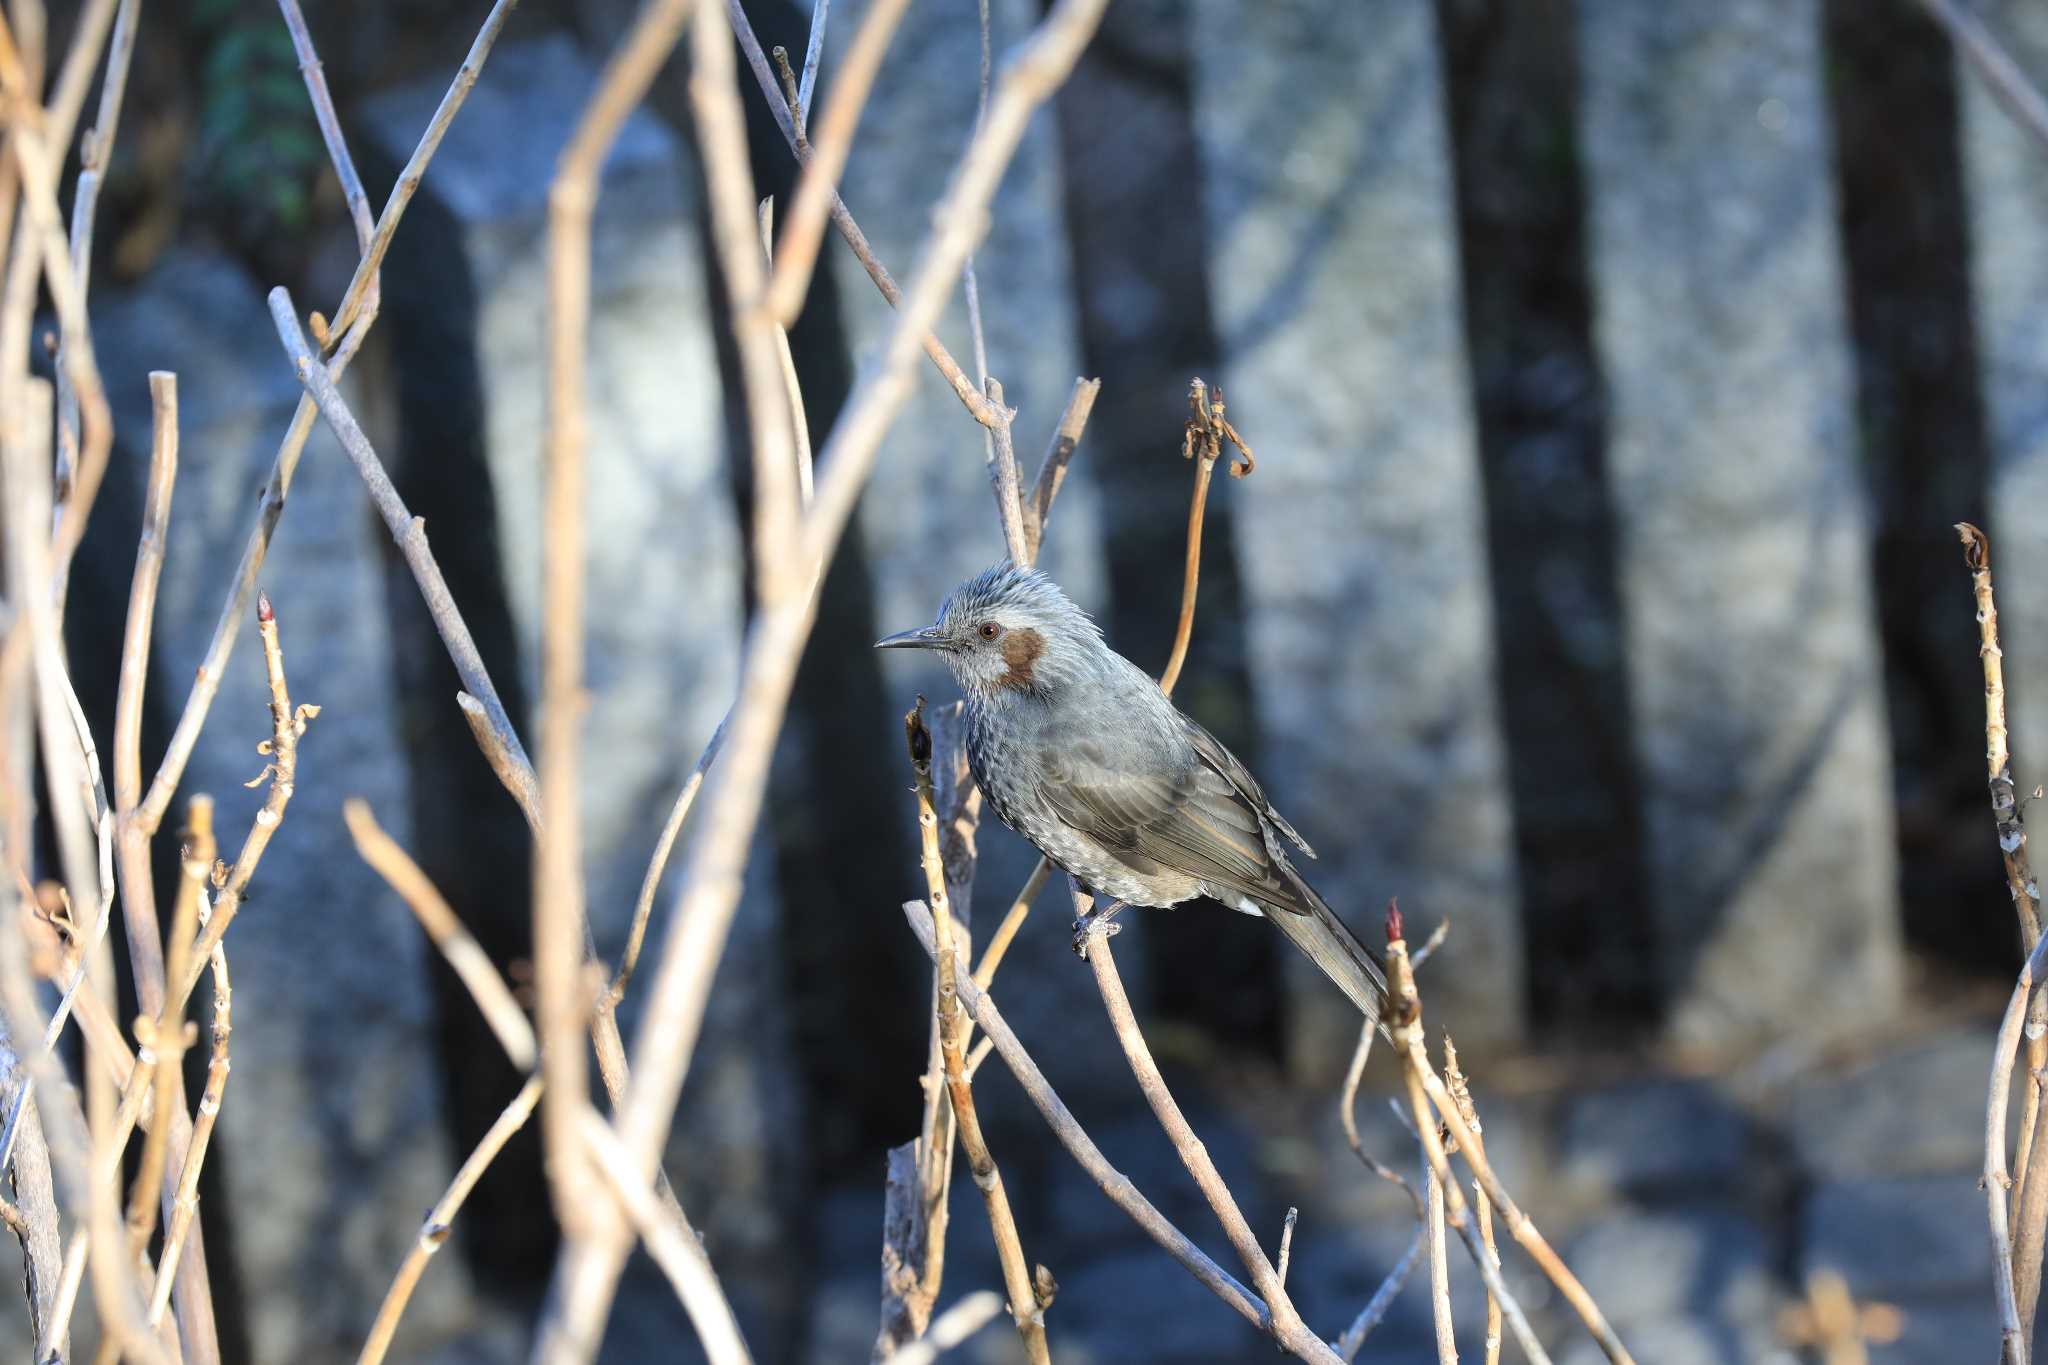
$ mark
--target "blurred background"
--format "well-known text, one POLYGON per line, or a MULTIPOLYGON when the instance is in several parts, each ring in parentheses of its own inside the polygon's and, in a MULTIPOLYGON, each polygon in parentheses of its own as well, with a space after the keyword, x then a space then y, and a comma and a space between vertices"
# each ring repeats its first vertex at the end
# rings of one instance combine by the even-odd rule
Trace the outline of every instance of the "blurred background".
MULTIPOLYGON (((1996 1343, 1978 1166, 1992 1018, 2011 986, 2017 942, 1986 798, 1977 626, 1953 522, 1990 532, 2021 790, 2048 768, 2048 149, 2030 140, 1909 0, 1119 0, 1072 81, 1031 126, 977 263, 991 371, 1005 383, 1028 476, 1078 375, 1104 386, 1048 533, 1045 563, 1134 661, 1158 669, 1175 625, 1191 471, 1178 454, 1190 377, 1221 386, 1259 469, 1214 488, 1183 705, 1245 759, 1322 856, 1310 875, 1368 940, 1397 894, 1416 938, 1451 923, 1422 989, 1473 1073, 1494 1161, 1645 1362, 1801 1360, 1789 1306, 1821 1267, 1905 1316, 1877 1361, 1951 1361, 1996 1343)), ((425 1208, 519 1084, 464 992, 346 840, 340 802, 364 795, 516 981, 530 946, 529 837, 452 705, 457 679, 357 477, 323 428, 302 463, 266 572, 297 697, 320 704, 291 810, 235 934, 235 1066, 203 1205, 226 1349, 246 1361, 349 1360, 425 1208)), ((883 1152, 916 1132, 930 984, 897 906, 922 890, 899 715, 945 677, 867 649, 1001 553, 975 424, 926 368, 831 574, 669 1163, 763 1362, 865 1360, 876 1324, 883 1152)), ((357 251, 278 12, 256 0, 145 7, 124 129, 100 205, 91 312, 117 420, 116 458, 73 588, 74 675, 106 735, 148 453, 147 370, 178 371, 185 424, 144 749, 154 762, 205 645, 298 389, 263 309, 269 287, 330 310, 357 251)), ((598 203, 592 328, 591 686, 584 813, 599 947, 615 957, 662 816, 730 699, 748 606, 745 431, 678 60, 622 135, 598 203)), ((433 546, 516 719, 537 693, 543 220, 552 165, 633 5, 526 0, 431 168, 384 271, 382 316, 346 387, 433 546)), ((1349 1154, 1334 1109, 1356 1015, 1258 922, 1203 904, 1128 918, 1118 956, 1176 1092, 1264 1237, 1300 1206, 1289 1286, 1310 1323, 1334 1338, 1408 1242, 1407 1202, 1349 1154)), ((1270 1350, 1105 1203, 997 1066, 977 1088, 1028 1249, 1061 1283, 1048 1331, 1062 1361, 1244 1361, 1270 1350)), ((1228 1250, 1128 1077, 1054 890, 1026 926, 994 992, 1059 1091, 1117 1165, 1222 1262, 1228 1250)), ((977 7, 927 0, 910 9, 862 122, 843 193, 884 262, 905 276, 976 105, 977 7)), ((532 1131, 499 1158, 428 1273, 397 1345, 405 1360, 522 1359, 555 1241, 532 1131)), ((484 17, 482 0, 356 0, 307 13, 356 158, 379 204, 484 17)), ((820 445, 890 311, 841 245, 832 240, 791 344, 820 445)), ((258 657, 244 647, 186 780, 241 828, 267 725, 258 657)), ((604 1353, 611 1362, 689 1360, 694 1340, 660 1278, 636 1263, 604 1353)), ((978 1199, 960 1180, 942 1302, 999 1282, 978 1199)), ((984 825, 973 922, 984 938, 1031 867, 1021 840, 984 825)), ((2048 81, 2048 10, 1997 0, 1977 7, 2026 71, 2048 81)), ((1394 1074, 1379 1058, 1360 1107, 1369 1145, 1405 1169, 1415 1155, 1383 1105, 1394 1074)), ((1413 1360, 1430 1349, 1419 1284, 1360 1358, 1413 1360)), ((786 197, 794 163, 748 84, 756 180, 786 197)), ((1509 1279, 1570 1361, 1591 1350, 1512 1252, 1509 1279)), ((785 0, 745 0, 762 41, 802 52, 809 15, 785 0)), ((997 59, 1037 18, 1035 0, 992 0, 997 59)), ((821 90, 866 7, 836 0, 821 90)), ((1016 1343, 995 1326, 961 1358, 1008 1361, 1016 1343)), ((959 300, 939 331, 956 356, 972 354, 959 300)))

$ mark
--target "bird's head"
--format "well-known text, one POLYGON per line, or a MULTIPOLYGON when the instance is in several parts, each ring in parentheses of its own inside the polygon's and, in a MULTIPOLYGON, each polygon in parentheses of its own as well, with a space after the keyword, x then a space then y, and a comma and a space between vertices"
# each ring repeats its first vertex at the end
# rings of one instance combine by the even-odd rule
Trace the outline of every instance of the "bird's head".
POLYGON ((1097 625, 1042 572, 1003 561, 958 585, 946 598, 933 625, 892 635, 877 642, 875 648, 918 648, 934 650, 942 657, 964 691, 981 700, 996 700, 1007 694, 1045 695, 1085 672, 1097 654, 1105 651, 1097 625))

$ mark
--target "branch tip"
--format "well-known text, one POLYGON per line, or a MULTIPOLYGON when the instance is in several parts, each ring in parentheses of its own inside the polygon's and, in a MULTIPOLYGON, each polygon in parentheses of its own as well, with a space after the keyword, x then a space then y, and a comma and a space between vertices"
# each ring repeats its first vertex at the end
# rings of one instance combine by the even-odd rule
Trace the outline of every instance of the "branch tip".
POLYGON ((1390 943, 1405 939, 1402 913, 1399 907, 1397 898, 1389 898, 1386 915, 1386 928, 1387 938, 1390 943))

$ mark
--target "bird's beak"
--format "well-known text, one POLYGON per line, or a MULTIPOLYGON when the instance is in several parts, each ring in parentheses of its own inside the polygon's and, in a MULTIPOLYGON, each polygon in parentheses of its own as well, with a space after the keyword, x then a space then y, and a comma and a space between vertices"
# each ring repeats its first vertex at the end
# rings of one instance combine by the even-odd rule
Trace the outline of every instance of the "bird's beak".
POLYGON ((944 642, 943 636, 935 625, 922 628, 900 632, 877 641, 873 647, 877 649, 901 648, 912 649, 927 649, 940 647, 944 642))

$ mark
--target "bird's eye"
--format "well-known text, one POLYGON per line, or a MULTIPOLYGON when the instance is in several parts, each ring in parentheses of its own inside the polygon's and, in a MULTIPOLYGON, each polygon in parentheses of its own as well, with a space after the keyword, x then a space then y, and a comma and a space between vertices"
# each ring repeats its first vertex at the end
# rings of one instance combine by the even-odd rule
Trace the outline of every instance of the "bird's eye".
POLYGON ((998 638, 1003 632, 1003 627, 992 621, 981 623, 977 629, 980 638, 986 641, 992 641, 998 638))

